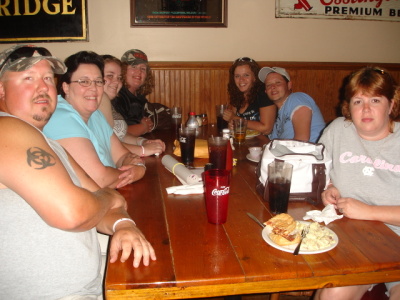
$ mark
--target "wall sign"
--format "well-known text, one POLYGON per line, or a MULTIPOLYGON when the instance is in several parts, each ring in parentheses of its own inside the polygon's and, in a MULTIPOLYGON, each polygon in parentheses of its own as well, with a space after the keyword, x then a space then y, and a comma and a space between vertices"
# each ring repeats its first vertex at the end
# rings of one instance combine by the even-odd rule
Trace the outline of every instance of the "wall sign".
POLYGON ((34 41, 38 42, 65 41, 88 41, 87 14, 87 0, 12 0, 0 1, 0 43, 11 43, 30 42, 34 41))
POLYGON ((276 17, 281 18, 314 18, 337 19, 354 19, 371 20, 394 21, 400 21, 400 0, 276 0, 276 17))
POLYGON ((227 0, 130 0, 131 6, 131 27, 138 26, 156 26, 173 27, 177 26, 196 27, 227 27, 227 0))

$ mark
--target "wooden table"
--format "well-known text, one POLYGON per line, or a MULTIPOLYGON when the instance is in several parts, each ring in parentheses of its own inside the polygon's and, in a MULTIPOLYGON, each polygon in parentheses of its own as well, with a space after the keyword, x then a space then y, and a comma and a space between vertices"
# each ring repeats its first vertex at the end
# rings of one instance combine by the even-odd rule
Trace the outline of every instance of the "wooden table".
MULTIPOLYGON (((161 163, 161 156, 145 158, 147 169, 144 179, 119 190, 127 199, 130 214, 155 248, 157 260, 146 267, 142 265, 135 270, 132 266, 132 257, 125 263, 116 262, 108 265, 106 273, 105 290, 107 299, 176 299, 210 297, 230 295, 314 289, 327 287, 395 281, 400 280, 400 238, 383 224, 379 222, 352 220, 345 217, 328 225, 339 237, 339 245, 331 251, 319 254, 294 256, 271 247, 262 239, 260 227, 245 214, 250 212, 263 222, 271 217, 268 206, 255 191, 256 179, 255 173, 256 163, 248 161, 245 157, 249 146, 265 143, 266 139, 260 136, 247 141, 245 145, 236 148, 233 156, 239 160, 232 173, 228 219, 224 225, 214 225, 207 222, 203 195, 168 195, 165 188, 181 184, 161 163)), ((316 208, 305 202, 291 202, 288 213, 301 221, 306 212, 316 208)), ((168 131, 159 131, 153 135, 162 138, 167 144, 167 154, 172 154, 172 142, 174 134, 168 131)), ((215 127, 203 128, 203 137, 215 132, 215 127)))

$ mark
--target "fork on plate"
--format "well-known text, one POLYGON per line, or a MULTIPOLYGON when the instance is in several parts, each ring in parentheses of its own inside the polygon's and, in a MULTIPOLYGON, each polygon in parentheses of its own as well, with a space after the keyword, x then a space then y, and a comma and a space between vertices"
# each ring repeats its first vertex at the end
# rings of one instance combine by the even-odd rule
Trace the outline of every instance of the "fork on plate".
POLYGON ((301 233, 301 237, 300 240, 293 253, 293 255, 298 255, 300 250, 301 245, 303 240, 306 236, 308 234, 310 225, 309 225, 305 227, 304 227, 301 233))

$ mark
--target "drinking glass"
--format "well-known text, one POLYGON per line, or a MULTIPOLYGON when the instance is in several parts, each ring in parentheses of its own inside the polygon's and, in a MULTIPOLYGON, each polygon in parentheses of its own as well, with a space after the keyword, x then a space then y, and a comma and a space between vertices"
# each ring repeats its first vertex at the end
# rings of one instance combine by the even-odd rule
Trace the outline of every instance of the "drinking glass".
POLYGON ((209 159, 209 163, 211 163, 212 164, 214 169, 225 169, 226 167, 227 142, 227 139, 226 139, 222 137, 210 137, 208 140, 209 159))
POLYGON ((220 105, 216 105, 216 113, 217 123, 218 133, 222 133, 222 131, 224 128, 228 128, 228 122, 223 119, 223 114, 225 110, 227 107, 227 105, 223 104, 218 104, 220 105))
POLYGON ((179 129, 179 140, 181 152, 181 156, 182 162, 186 166, 191 166, 193 165, 194 157, 195 143, 196 133, 196 128, 183 127, 179 129))
POLYGON ((222 224, 226 222, 227 218, 228 209, 228 205, 230 186, 230 172, 226 170, 212 169, 204 172, 205 190, 205 199, 207 215, 208 222, 214 224, 222 224))
POLYGON ((286 213, 287 212, 290 193, 291 181, 293 169, 293 165, 289 163, 281 161, 274 161, 268 165, 268 177, 264 193, 264 200, 269 201, 270 212, 274 214, 286 213))
POLYGON ((246 136, 247 124, 247 120, 245 119, 239 118, 241 119, 235 119, 233 120, 234 132, 234 139, 237 144, 242 144, 245 142, 246 136))
POLYGON ((175 134, 178 135, 179 129, 181 127, 182 119, 182 111, 181 107, 172 107, 171 109, 172 125, 175 134))

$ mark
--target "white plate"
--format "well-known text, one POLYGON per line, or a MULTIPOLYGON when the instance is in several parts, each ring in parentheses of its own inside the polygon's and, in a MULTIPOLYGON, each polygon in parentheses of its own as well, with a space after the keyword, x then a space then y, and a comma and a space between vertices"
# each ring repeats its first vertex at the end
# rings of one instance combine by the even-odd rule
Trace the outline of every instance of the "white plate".
POLYGON ((258 162, 260 161, 260 157, 259 159, 255 159, 250 156, 250 154, 249 152, 246 156, 247 159, 253 162, 259 163, 258 162))
POLYGON ((246 133, 246 139, 249 139, 257 136, 261 134, 260 132, 253 130, 248 130, 246 133))
MULTIPOLYGON (((271 246, 279 250, 286 252, 293 253, 294 249, 296 248, 297 244, 290 245, 286 246, 282 246, 278 245, 272 241, 269 237, 270 231, 271 233, 270 228, 266 227, 262 230, 262 236, 265 241, 271 246)), ((335 243, 326 248, 317 250, 301 250, 300 249, 299 254, 316 254, 326 252, 331 250, 337 246, 338 242, 338 238, 336 234, 331 230, 327 228, 333 236, 335 243)), ((309 224, 311 222, 299 221, 298 222, 309 224)))

